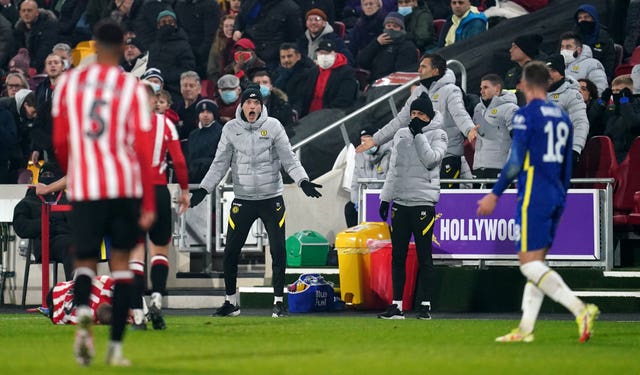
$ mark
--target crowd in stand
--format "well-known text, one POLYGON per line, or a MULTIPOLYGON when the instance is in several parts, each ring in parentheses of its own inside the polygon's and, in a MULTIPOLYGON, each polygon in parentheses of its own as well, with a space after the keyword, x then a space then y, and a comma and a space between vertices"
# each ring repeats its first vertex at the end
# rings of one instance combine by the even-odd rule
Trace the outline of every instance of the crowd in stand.
MULTIPOLYGON (((28 182, 28 162, 53 161, 50 112, 53 89, 64 71, 91 62, 91 57, 74 62, 72 52, 80 42, 91 39, 91 29, 100 19, 111 18, 121 23, 127 31, 126 47, 121 64, 122 69, 139 78, 152 82, 156 91, 156 111, 175 121, 189 167, 190 182, 198 183, 212 160, 224 124, 234 117, 243 90, 253 84, 259 85, 269 115, 278 119, 291 137, 298 121, 310 113, 327 109, 348 109, 358 105, 358 97, 378 79, 399 71, 415 72, 423 60, 420 56, 478 35, 501 21, 538 11, 548 5, 549 1, 389 0, 157 0, 0 0, 0 67, 2 71, 0 107, 0 183, 28 182)), ((470 141, 478 132, 479 152, 500 137, 499 149, 508 150, 509 134, 490 134, 483 130, 492 109, 524 104, 518 88, 523 65, 534 59, 546 61, 555 79, 548 97, 570 113, 576 132, 574 149, 577 160, 589 136, 604 135, 612 138, 619 161, 626 156, 632 140, 640 134, 640 69, 633 69, 635 75, 620 69, 614 45, 619 44, 625 57, 633 55, 640 41, 636 1, 630 1, 626 35, 611 36, 593 6, 584 4, 571 14, 576 28, 555 37, 556 50, 541 52, 542 35, 522 35, 515 37, 509 52, 513 66, 504 76, 490 75, 483 77, 478 106, 466 106, 468 121, 464 120, 464 134, 470 141)), ((451 78, 441 68, 437 79, 451 78)), ((447 107, 442 107, 443 117, 450 116, 447 107)), ((500 169, 490 162, 485 168, 500 169)))

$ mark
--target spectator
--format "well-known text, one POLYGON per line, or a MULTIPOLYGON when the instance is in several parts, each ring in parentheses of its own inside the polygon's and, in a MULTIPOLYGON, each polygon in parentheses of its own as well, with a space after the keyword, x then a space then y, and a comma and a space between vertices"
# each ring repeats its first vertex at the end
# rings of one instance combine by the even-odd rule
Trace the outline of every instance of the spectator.
POLYGON ((19 18, 19 14, 16 6, 13 0, 0 0, 0 15, 4 16, 9 22, 11 26, 15 25, 19 18))
POLYGON ((473 117, 473 122, 479 125, 475 147, 473 177, 480 179, 488 178, 493 179, 498 177, 507 160, 511 144, 512 119, 519 108, 515 94, 502 90, 502 80, 497 74, 489 74, 482 77, 480 86, 481 102, 476 105, 473 117))
POLYGON ((218 107, 211 99, 203 99, 197 103, 196 108, 199 120, 197 128, 191 131, 188 138, 188 149, 187 160, 189 176, 189 183, 199 183, 203 179, 210 167, 214 159, 221 136, 223 126, 216 120, 218 116, 218 107))
POLYGON ((307 114, 311 99, 311 93, 309 88, 313 86, 313 80, 317 75, 318 66, 310 59, 306 55, 302 55, 295 44, 285 43, 280 48, 280 66, 277 72, 277 78, 275 81, 275 86, 283 90, 287 95, 292 108, 300 119, 307 114))
POLYGON ((351 66, 356 64, 354 59, 344 42, 334 31, 333 27, 327 22, 327 15, 321 9, 315 8, 308 11, 305 18, 306 26, 306 30, 303 35, 298 40, 298 46, 299 50, 305 52, 311 60, 316 60, 316 51, 319 45, 322 40, 330 40, 336 47, 336 51, 346 56, 351 66))
POLYGON ((413 42, 420 51, 425 52, 436 47, 437 43, 435 31, 433 24, 433 16, 423 0, 398 0, 398 13, 404 16, 404 21, 406 28, 407 39, 413 42))
POLYGON ((52 121, 51 113, 53 92, 60 77, 64 71, 64 65, 62 60, 58 55, 50 54, 45 61, 45 72, 47 76, 37 87, 35 93, 37 114, 31 134, 32 141, 31 154, 30 160, 36 165, 38 160, 55 161, 54 156, 52 140, 52 121))
POLYGON ((139 79, 151 82, 154 86, 154 90, 157 92, 164 88, 164 79, 160 70, 155 68, 148 68, 142 75, 139 79))
POLYGON ((220 121, 222 125, 234 118, 235 118, 236 109, 240 101, 240 95, 241 91, 240 84, 240 80, 236 76, 229 74, 225 74, 218 80, 217 84, 219 96, 216 100, 216 102, 218 109, 220 121))
POLYGON ((452 15, 447 20, 440 34, 438 46, 443 47, 465 40, 482 33, 487 30, 487 19, 476 7, 472 7, 469 0, 451 0, 452 15))
POLYGON ((381 10, 382 0, 361 0, 362 10, 362 14, 356 22, 347 39, 348 46, 353 56, 358 56, 359 51, 367 46, 370 42, 378 37, 382 33, 384 21, 386 14, 385 10, 381 10))
POLYGON ((336 19, 335 14, 335 6, 333 0, 295 0, 298 5, 300 9, 301 15, 305 16, 302 22, 305 22, 307 17, 308 12, 313 9, 319 9, 326 15, 325 20, 330 24, 334 24, 336 19))
POLYGON ((155 97, 154 111, 158 114, 161 114, 168 118, 172 123, 176 124, 180 124, 180 118, 178 115, 171 107, 173 103, 170 93, 165 90, 161 89, 156 92, 155 97))
POLYGON ((219 4, 216 0, 176 0, 174 7, 177 18, 180 22, 180 26, 186 33, 192 50, 195 57, 196 71, 202 77, 206 76, 208 55, 221 19, 221 12, 219 4))
POLYGON ((267 110, 268 115, 279 120, 287 132, 291 131, 290 127, 294 122, 294 114, 290 104, 289 104, 287 95, 282 91, 272 85, 271 77, 267 71, 260 71, 255 74, 252 82, 260 85, 260 91, 263 98, 263 103, 267 110))
POLYGON ((581 153, 585 145, 589 130, 589 123, 586 111, 586 106, 579 91, 579 85, 576 80, 571 77, 564 77, 565 71, 565 65, 563 56, 558 54, 547 57, 546 64, 550 71, 550 75, 552 79, 552 83, 548 91, 548 100, 554 103, 567 112, 572 123, 573 127, 573 143, 572 147, 573 153, 573 162, 574 170, 579 161, 581 153))
MULTIPOLYGON (((345 9, 353 11, 357 14, 364 14, 366 6, 364 3, 363 5, 361 0, 346 0, 345 3, 345 9)), ((395 11, 397 8, 397 0, 377 0, 379 6, 385 14, 391 11, 395 11)))
POLYGON ((335 51, 335 47, 333 43, 327 40, 323 40, 320 44, 317 51, 317 63, 319 67, 313 90, 313 95, 309 108, 309 112, 313 112, 325 108, 339 108, 344 109, 354 105, 358 90, 358 85, 353 68, 348 65, 346 57, 342 54, 335 51))
MULTIPOLYGON (((32 90, 26 89, 21 89, 15 95, 8 108, 13 117, 17 129, 18 139, 18 147, 13 154, 12 161, 12 169, 22 174, 26 168, 29 160, 32 142, 31 137, 31 130, 33 127, 33 123, 37 115, 36 101, 35 94, 32 90)), ((19 183, 31 183, 30 179, 19 176, 19 183)))
POLYGON ((57 43, 52 49, 52 53, 59 56, 63 62, 64 71, 69 70, 73 66, 72 61, 71 48, 68 44, 64 43, 57 43))
MULTIPOLYGON (((0 67, 4 67, 10 58, 15 50, 15 42, 13 34, 13 28, 11 23, 0 13, 0 67)), ((2 7, 0 4, 0 8, 2 7)))
POLYGON ((173 109, 181 120, 176 124, 180 139, 183 140, 187 138, 191 131, 197 127, 198 119, 198 114, 196 111, 196 105, 203 97, 200 95, 201 87, 199 75, 193 71, 186 71, 180 75, 180 91, 181 95, 178 100, 174 102, 173 109))
POLYGON ((149 46, 149 61, 147 66, 159 69, 162 71, 165 87, 172 95, 176 99, 181 90, 180 85, 180 78, 182 73, 188 71, 193 71, 195 68, 195 60, 187 39, 187 37, 183 30, 178 28, 177 24, 176 15, 172 11, 166 10, 159 13, 157 19, 157 36, 155 41, 149 46))
POLYGON ((571 33, 564 33, 561 38, 561 48, 560 52, 564 59, 566 66, 566 75, 570 76, 576 80, 583 78, 589 79, 595 84, 598 89, 598 94, 608 87, 607 75, 603 66, 600 62, 592 57, 591 49, 588 45, 584 45, 577 34, 571 33))
POLYGON ((527 34, 516 37, 514 40, 509 51, 511 61, 516 64, 506 73, 504 81, 504 89, 516 89, 520 90, 520 85, 522 70, 524 66, 538 56, 540 52, 539 48, 543 40, 542 36, 538 34, 527 34))
POLYGON ((171 5, 175 1, 169 0, 161 0, 157 1, 143 1, 139 11, 133 20, 133 30, 135 33, 135 37, 140 40, 143 45, 149 46, 157 40, 156 36, 158 33, 157 23, 159 14, 164 11, 172 11, 171 5))
POLYGON ((227 14, 233 16, 235 16, 239 14, 241 10, 241 0, 229 0, 229 9, 227 10, 227 14))
POLYGON ((88 4, 88 0, 64 0, 63 2, 59 1, 55 8, 59 8, 59 26, 60 40, 64 41, 74 46, 84 40, 90 40, 92 36, 91 30, 89 25, 86 21, 86 11, 88 4))
POLYGON ((145 1, 133 0, 122 0, 118 1, 114 1, 110 6, 110 18, 121 25, 125 30, 125 40, 135 36, 135 32, 131 35, 126 32, 133 32, 135 26, 134 21, 139 15, 145 1))
POLYGON ((11 164, 13 153, 17 148, 18 140, 17 129, 11 114, 4 106, 0 106, 0 184, 12 184, 16 182, 18 176, 11 170, 11 164))
POLYGON ((254 43, 250 40, 246 38, 242 38, 236 42, 232 50, 233 61, 225 67, 224 72, 226 74, 232 74, 239 78, 241 87, 246 87, 251 81, 254 74, 258 71, 264 70, 266 66, 265 62, 260 59, 256 54, 255 50, 256 50, 254 43))
POLYGON ((625 24, 625 34, 623 43, 624 51, 625 55, 631 55, 636 47, 640 45, 640 17, 637 15, 640 14, 640 0, 631 0, 628 6, 626 23, 625 24))
POLYGON ((587 79, 579 79, 578 82, 580 86, 580 92, 585 103, 589 125, 589 131, 587 140, 596 135, 603 134, 604 130, 598 114, 599 109, 597 104, 599 97, 595 84, 587 79))
POLYGON ((246 0, 241 2, 241 12, 236 18, 234 37, 235 41, 243 37, 251 39, 256 45, 256 53, 267 65, 268 69, 274 69, 278 64, 278 49, 281 44, 287 42, 295 42, 303 33, 300 10, 296 3, 292 0, 246 0))
MULTIPOLYGON (((27 191, 25 197, 15 206, 13 217, 13 226, 17 235, 23 238, 27 238, 33 241, 34 258, 37 262, 41 262, 42 251, 41 227, 42 201, 35 191, 35 187, 31 186, 27 191)), ((73 260, 72 248, 73 242, 68 211, 50 214, 50 259, 62 263, 66 280, 71 280, 73 271, 73 260)), ((62 178, 63 174, 55 163, 45 163, 40 170, 39 181, 48 185, 62 178)), ((54 192, 41 197, 49 204, 54 203, 68 203, 64 192, 54 192)))
POLYGON ((0 104, 1 102, 6 109, 7 100, 14 97, 17 92, 21 89, 28 89, 29 87, 28 81, 26 79, 23 74, 16 72, 7 74, 5 81, 5 89, 3 92, 2 98, 0 98, 0 104))
POLYGON ((406 38, 403 16, 395 12, 390 12, 384 20, 384 32, 380 34, 377 38, 369 43, 365 48, 361 50, 358 56, 358 65, 362 68, 370 70, 370 83, 389 74, 395 72, 404 72, 415 71, 418 59, 416 46, 411 41, 406 38))
POLYGON ((595 7, 587 4, 582 4, 576 11, 574 15, 574 19, 576 23, 576 31, 582 43, 590 47, 594 58, 601 62, 604 67, 605 73, 609 80, 613 78, 615 66, 615 55, 614 41, 608 33, 600 23, 599 16, 595 7))
POLYGON ((58 35, 58 23, 54 16, 48 11, 39 11, 36 1, 30 0, 26 0, 20 3, 20 19, 16 25, 16 30, 15 34, 18 47, 27 49, 31 58, 30 65, 40 72, 44 66, 44 61, 57 41, 58 35))
POLYGON ((28 81, 30 78, 30 60, 29 51, 25 48, 20 48, 15 56, 9 61, 8 66, 8 71, 11 73, 18 73, 24 76, 28 81))
POLYGON ((123 60, 120 64, 125 71, 130 73, 139 79, 146 71, 149 57, 149 54, 137 38, 128 38, 125 43, 125 47, 123 60))
POLYGON ((232 52, 235 42, 232 37, 235 19, 235 15, 225 15, 222 19, 221 23, 213 43, 209 52, 209 57, 207 67, 207 76, 210 81, 216 82, 222 74, 223 69, 234 61, 232 52))
POLYGON ((447 19, 452 15, 450 0, 428 0, 426 2, 432 14, 434 19, 447 19))

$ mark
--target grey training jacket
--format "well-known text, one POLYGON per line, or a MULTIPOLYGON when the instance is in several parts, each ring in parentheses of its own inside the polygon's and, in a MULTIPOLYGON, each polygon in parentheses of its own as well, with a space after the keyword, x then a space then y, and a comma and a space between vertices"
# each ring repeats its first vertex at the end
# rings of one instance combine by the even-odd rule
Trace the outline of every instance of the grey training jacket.
POLYGON ((515 94, 504 90, 500 95, 493 98, 487 108, 482 101, 476 105, 474 112, 473 121, 480 126, 478 129, 478 135, 476 139, 473 169, 487 168, 501 169, 506 162, 510 150, 511 142, 512 119, 519 108, 515 94))
MULTIPOLYGON (((383 180, 385 179, 389 169, 389 164, 392 146, 389 142, 379 146, 379 148, 374 155, 369 154, 366 152, 356 154, 355 159, 354 172, 352 178, 350 198, 352 203, 358 203, 358 196, 359 186, 358 179, 363 178, 367 178, 383 180)), ((382 187, 382 183, 367 183, 366 187, 375 189, 382 187)))
POLYGON ((557 105, 567 112, 573 125, 574 134, 573 137, 573 145, 572 149, 580 154, 585 146, 589 130, 589 123, 586 110, 586 105, 579 90, 579 85, 577 81, 570 77, 565 77, 565 82, 556 90, 548 93, 547 99, 557 105))
POLYGON ((565 76, 569 76, 575 79, 576 81, 580 79, 587 79, 593 82, 597 88, 599 97, 605 89, 609 86, 605 69, 601 62, 593 57, 591 48, 587 45, 583 45, 582 53, 571 63, 566 65, 565 76))

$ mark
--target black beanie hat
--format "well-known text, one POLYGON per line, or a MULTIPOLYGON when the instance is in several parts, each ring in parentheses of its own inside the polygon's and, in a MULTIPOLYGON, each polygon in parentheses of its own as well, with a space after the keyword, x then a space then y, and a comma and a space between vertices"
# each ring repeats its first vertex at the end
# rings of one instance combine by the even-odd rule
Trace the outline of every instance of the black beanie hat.
POLYGON ((214 114, 215 117, 217 117, 218 109, 218 107, 214 101, 210 99, 201 99, 196 105, 196 113, 201 113, 201 112, 206 110, 214 114))
POLYGON ((546 59, 545 63, 548 67, 557 71, 560 75, 565 76, 565 70, 566 68, 564 58, 561 54, 555 54, 550 56, 546 59))
POLYGON ((519 36, 515 39, 513 43, 517 45, 526 55, 533 59, 539 54, 539 48, 543 40, 542 36, 538 34, 528 34, 519 36))
POLYGON ((146 49, 140 40, 136 38, 130 38, 126 40, 126 45, 132 45, 138 48, 143 55, 146 51, 146 49))
POLYGON ((242 93, 241 98, 241 105, 243 105, 246 100, 250 99, 254 99, 258 100, 262 105, 263 103, 263 98, 261 94, 259 86, 255 85, 251 85, 247 87, 247 89, 242 93))
POLYGON ((433 119, 435 115, 431 100, 427 97, 421 96, 412 101, 410 108, 410 111, 417 110, 427 115, 431 119, 433 119))
POLYGON ((363 128, 360 132, 360 136, 373 136, 378 130, 378 128, 372 127, 365 127, 367 128, 363 128))

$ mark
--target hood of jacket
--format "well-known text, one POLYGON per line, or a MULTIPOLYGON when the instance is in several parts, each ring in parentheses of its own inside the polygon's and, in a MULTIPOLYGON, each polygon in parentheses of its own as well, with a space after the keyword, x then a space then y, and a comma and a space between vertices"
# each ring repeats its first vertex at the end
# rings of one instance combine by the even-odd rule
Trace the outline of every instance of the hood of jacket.
POLYGON ((306 30, 305 31, 305 36, 309 42, 311 42, 315 40, 317 40, 330 33, 334 32, 334 30, 332 26, 327 22, 326 26, 324 28, 321 32, 317 37, 313 38, 312 37, 308 29, 306 30))
POLYGON ((505 90, 503 90, 500 94, 500 95, 494 97, 491 102, 488 108, 498 107, 505 104, 516 104, 517 106, 517 98, 515 94, 515 93, 505 90))
POLYGON ((236 113, 236 119, 242 126, 244 128, 251 130, 256 130, 260 128, 264 124, 268 117, 267 107, 263 104, 259 118, 253 124, 245 120, 242 115, 242 106, 241 104, 237 106, 236 113))
POLYGON ((584 44, 582 48, 582 52, 581 53, 572 64, 574 64, 585 60, 591 58, 593 58, 593 54, 592 50, 588 45, 584 44))
POLYGON ((444 75, 439 79, 431 84, 429 91, 435 91, 448 84, 454 84, 455 86, 456 78, 454 73, 451 69, 447 69, 444 75))
POLYGON ((600 26, 599 16, 597 10, 593 5, 588 4, 584 4, 579 6, 574 14, 574 19, 577 26, 578 22, 578 13, 585 12, 589 14, 593 19, 595 23, 594 29, 592 33, 587 35, 583 35, 583 37, 587 37, 582 41, 586 44, 591 44, 595 42, 599 34, 601 25, 600 26))
POLYGON ((481 19, 482 20, 486 23, 487 21, 487 17, 474 6, 471 6, 469 10, 466 15, 461 19, 460 24, 458 28, 461 29, 467 24, 472 21, 477 19, 481 19))

